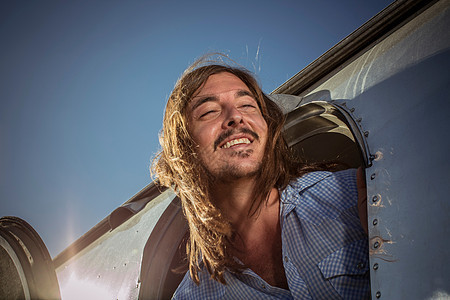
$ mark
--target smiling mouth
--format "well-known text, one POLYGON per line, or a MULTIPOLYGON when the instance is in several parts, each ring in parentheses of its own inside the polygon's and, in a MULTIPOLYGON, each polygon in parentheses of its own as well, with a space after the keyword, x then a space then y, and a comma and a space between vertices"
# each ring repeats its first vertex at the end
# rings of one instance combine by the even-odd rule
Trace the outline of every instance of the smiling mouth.
POLYGON ((242 144, 249 144, 252 142, 247 138, 242 138, 238 139, 235 139, 228 142, 224 144, 221 148, 226 149, 227 149, 235 145, 242 144))
POLYGON ((245 128, 238 129, 240 130, 232 129, 228 130, 220 135, 214 143, 214 150, 215 152, 220 145, 220 148, 225 149, 229 148, 234 145, 239 144, 249 144, 253 142, 255 140, 259 140, 259 135, 255 132, 249 129, 245 128), (239 134, 244 134, 250 137, 247 137, 235 138, 226 143, 222 145, 221 145, 223 141, 230 137, 234 135, 238 135, 239 134))

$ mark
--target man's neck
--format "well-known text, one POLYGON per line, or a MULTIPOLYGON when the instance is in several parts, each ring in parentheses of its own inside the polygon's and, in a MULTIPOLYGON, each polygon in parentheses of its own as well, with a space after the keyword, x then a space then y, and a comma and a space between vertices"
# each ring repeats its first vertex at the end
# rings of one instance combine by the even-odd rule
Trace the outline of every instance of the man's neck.
POLYGON ((253 231, 253 226, 263 223, 273 223, 276 219, 278 222, 279 202, 279 197, 277 189, 273 188, 270 192, 267 199, 254 199, 254 194, 256 181, 251 178, 238 180, 226 183, 222 183, 215 185, 211 192, 214 202, 231 223, 236 231, 240 236, 244 238, 253 231), (251 205, 254 201, 260 202, 261 204, 258 211, 253 214, 249 211, 258 208, 251 205))
POLYGON ((288 286, 282 261, 282 247, 281 238, 279 194, 277 188, 272 188, 267 198, 256 200, 263 200, 256 214, 248 214, 253 201, 254 183, 250 182, 240 182, 240 184, 226 185, 224 184, 214 190, 212 194, 215 198, 215 201, 221 210, 230 221, 236 233, 235 239, 232 241, 233 245, 230 249, 232 255, 236 257, 272 286, 276 286, 288 290, 288 286))

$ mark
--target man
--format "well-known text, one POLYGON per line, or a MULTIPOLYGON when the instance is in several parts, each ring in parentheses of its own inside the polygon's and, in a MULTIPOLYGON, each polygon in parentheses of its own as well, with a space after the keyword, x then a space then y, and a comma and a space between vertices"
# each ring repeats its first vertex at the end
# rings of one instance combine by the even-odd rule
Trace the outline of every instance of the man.
POLYGON ((358 204, 357 178, 355 170, 336 172, 312 172, 332 165, 303 165, 292 157, 281 134, 284 119, 281 111, 261 90, 253 77, 243 70, 222 65, 205 65, 188 69, 178 81, 167 103, 161 138, 162 149, 153 166, 161 184, 172 187, 181 199, 184 212, 189 225, 190 237, 187 245, 189 270, 173 297, 187 299, 217 298, 224 299, 262 298, 303 299, 363 299, 369 296, 367 237, 360 220, 365 220, 365 186, 359 171, 358 186, 361 191, 358 204))

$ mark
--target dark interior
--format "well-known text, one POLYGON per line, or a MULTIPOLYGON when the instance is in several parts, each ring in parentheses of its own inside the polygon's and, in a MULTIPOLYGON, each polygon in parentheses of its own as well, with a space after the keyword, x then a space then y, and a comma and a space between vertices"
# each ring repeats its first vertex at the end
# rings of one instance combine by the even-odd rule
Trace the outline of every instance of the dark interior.
POLYGON ((364 142, 357 123, 352 118, 343 108, 335 106, 327 102, 312 102, 299 107, 288 113, 285 128, 285 139, 296 155, 305 163, 322 162, 338 162, 350 168, 355 168, 366 165, 367 161, 365 151, 364 142))

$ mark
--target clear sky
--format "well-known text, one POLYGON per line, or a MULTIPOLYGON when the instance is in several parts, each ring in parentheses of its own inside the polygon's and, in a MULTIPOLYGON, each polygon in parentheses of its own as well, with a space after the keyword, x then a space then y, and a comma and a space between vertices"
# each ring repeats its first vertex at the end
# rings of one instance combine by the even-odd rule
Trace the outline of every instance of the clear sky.
POLYGON ((340 0, 315 1, 293 0, 255 1, 236 0, 224 1, 46 1, 0 1, 0 216, 13 215, 24 219, 36 229, 46 244, 53 257, 150 182, 149 165, 159 146, 158 139, 165 103, 177 79, 185 68, 202 54, 218 51, 225 53, 255 73, 265 92, 270 92, 333 46, 389 4, 391 0, 340 0))

